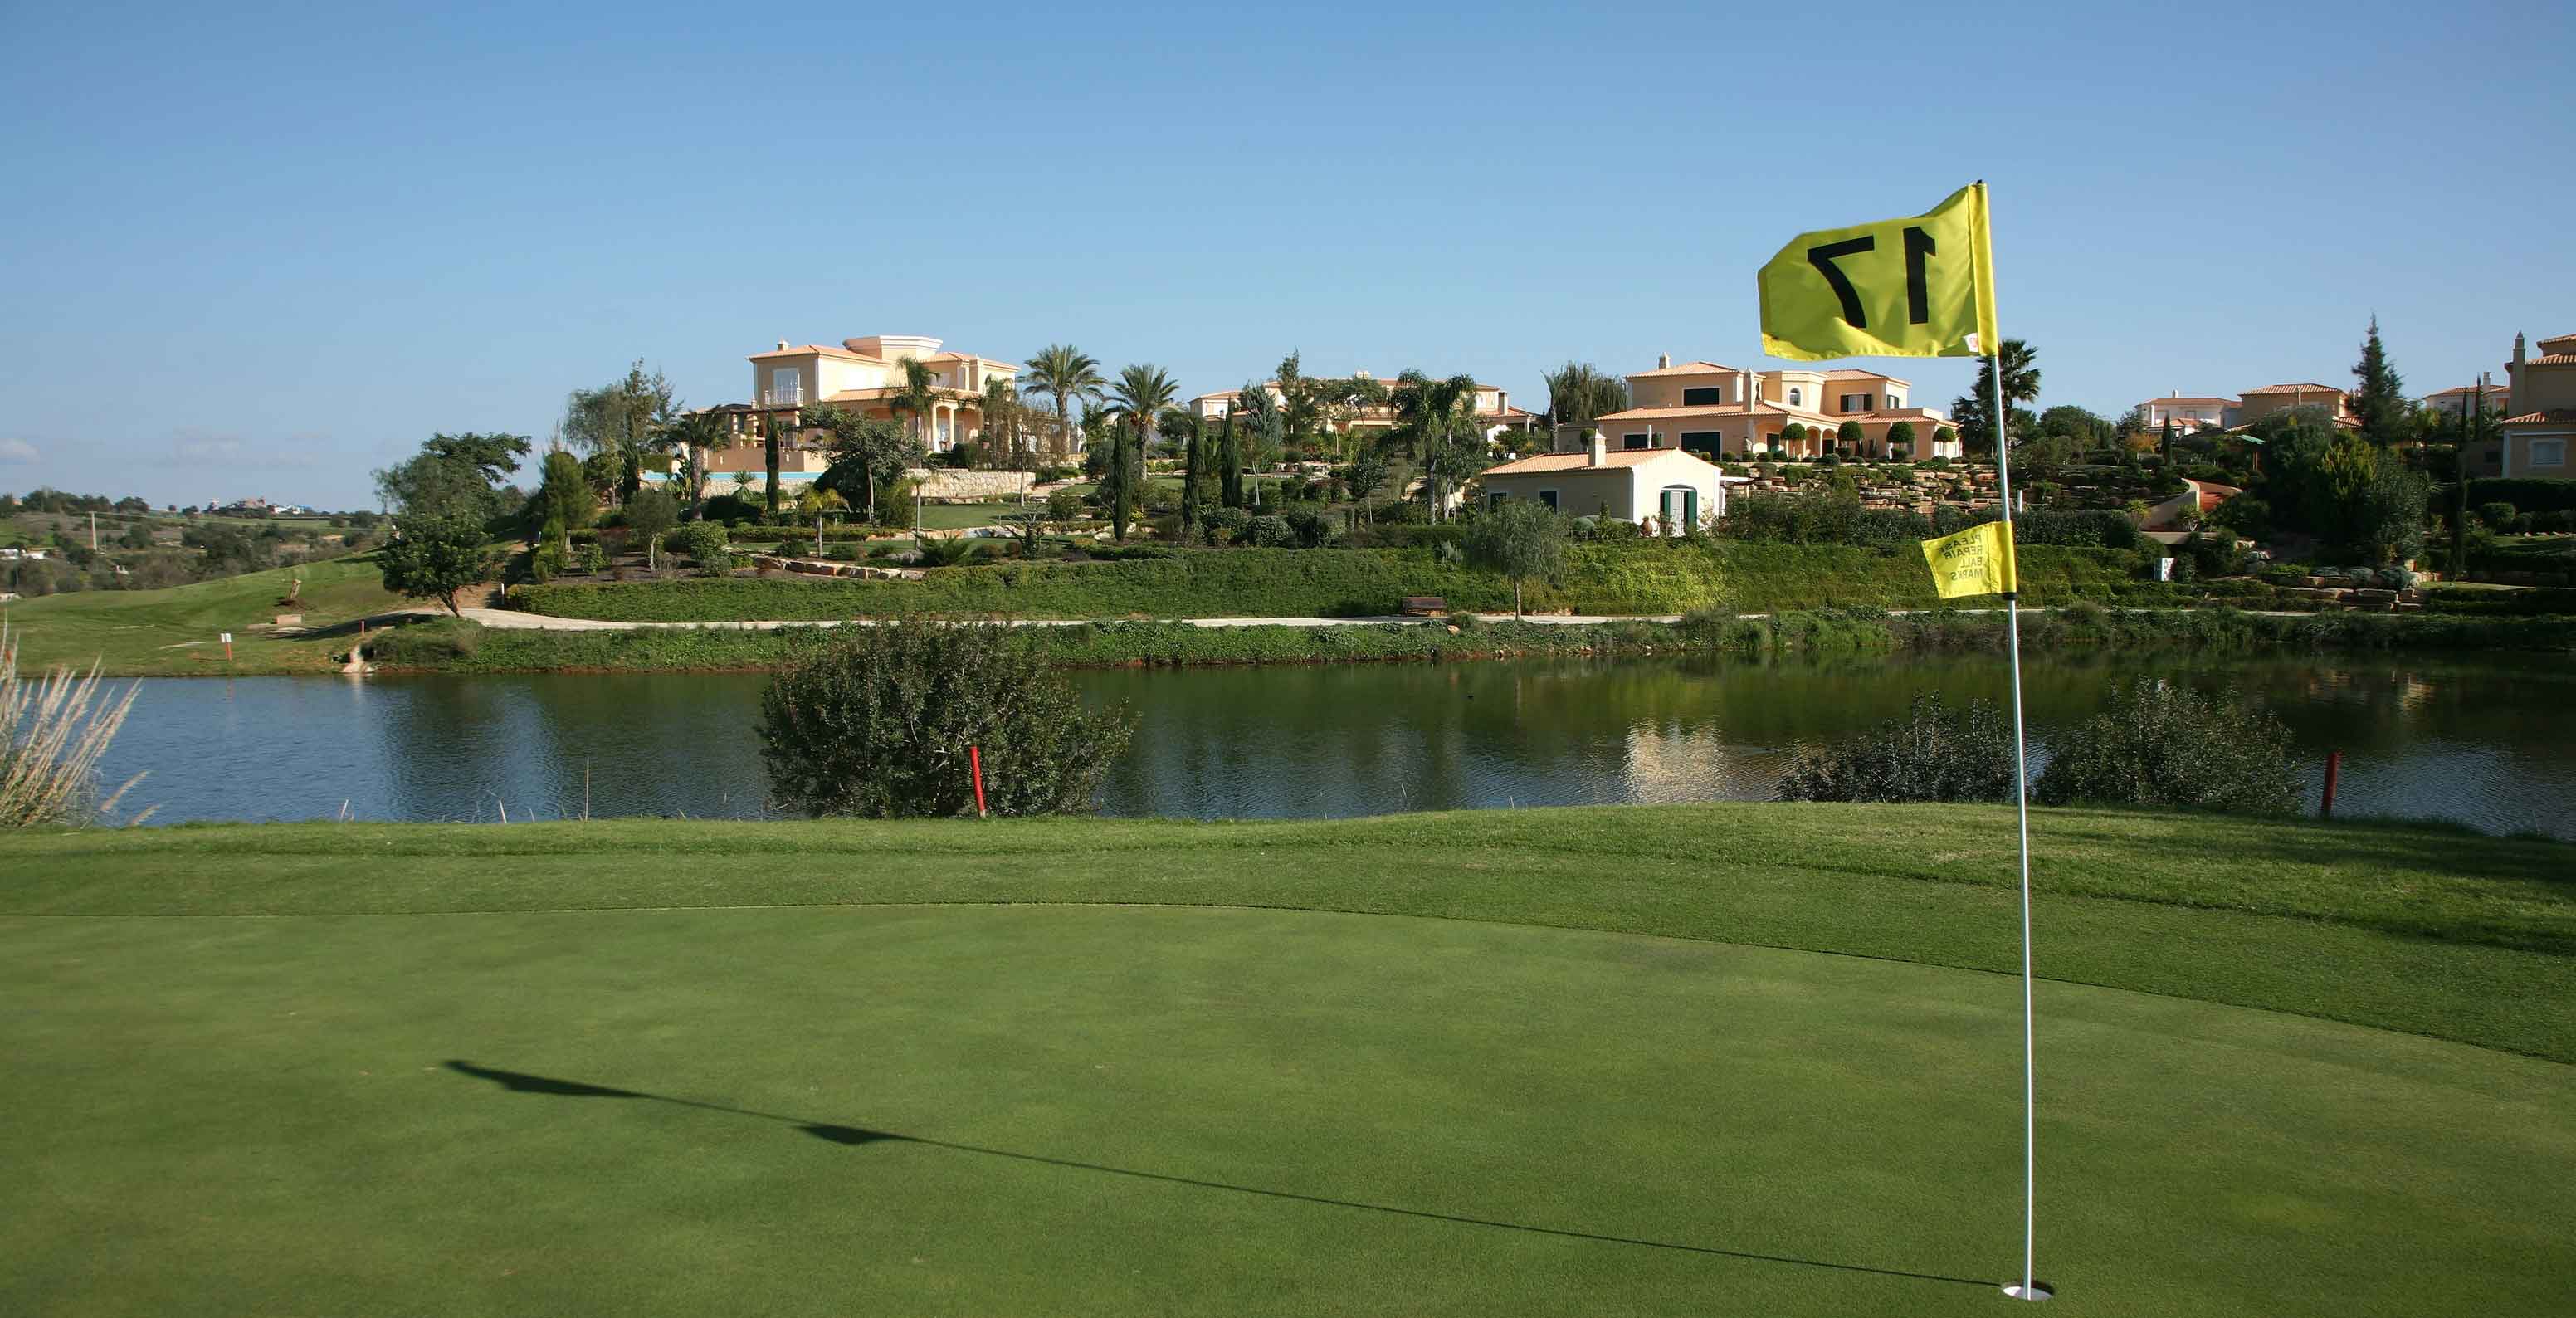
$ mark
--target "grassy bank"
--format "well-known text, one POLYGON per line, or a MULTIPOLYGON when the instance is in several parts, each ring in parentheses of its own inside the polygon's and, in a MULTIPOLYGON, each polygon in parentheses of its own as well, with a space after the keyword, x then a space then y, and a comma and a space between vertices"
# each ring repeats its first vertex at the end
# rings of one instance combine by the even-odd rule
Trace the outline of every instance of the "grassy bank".
MULTIPOLYGON (((65 1314, 806 1312, 855 1302, 869 1314, 1410 1314, 1683 1313, 1986 1314, 2019 1251, 2019 1023, 2015 919, 2009 812, 1980 808, 1713 806, 1486 812, 1320 823, 1159 822, 244 826, 0 839, 0 980, 9 1232, 0 1235, 0 1310, 65 1314)), ((2555 1210, 2576 1163, 2568 999, 2576 941, 2562 847, 2438 832, 2050 811, 2038 819, 2046 1275, 2089 1312, 2160 1315, 2441 1312, 2465 1271, 2494 1312, 2549 1312, 2576 1262, 2555 1210)))
POLYGON ((25 668, 101 663, 107 672, 122 676, 321 672, 337 666, 331 655, 346 653, 358 619, 417 604, 384 589, 381 572, 370 555, 355 555, 172 588, 146 591, 86 591, 12 602, 4 606, 25 668), (276 635, 273 619, 284 612, 302 615, 302 631, 276 635), (233 633, 233 658, 228 665, 219 635, 233 633), (299 577, 303 584, 296 604, 284 604, 299 577))
MULTIPOLYGON (((1860 609, 1755 617, 1701 614, 1679 623, 1628 621, 1583 624, 1476 622, 1454 634, 1441 623, 1207 628, 1170 621, 1106 621, 1025 629, 1028 642, 1046 661, 1066 666, 1189 665, 1466 660, 1562 656, 1714 653, 1740 655, 1881 653, 1902 650, 2001 651, 2005 640, 2003 617, 1993 612, 1940 611, 1910 614, 1860 609)), ((2279 616, 2220 610, 2117 610, 2081 606, 2024 616, 2023 642, 2033 652, 2155 648, 2234 653, 2365 651, 2576 651, 2576 619, 2549 617, 2332 614, 2279 616)), ((763 631, 654 628, 618 631, 500 630, 440 619, 383 634, 369 653, 379 671, 494 672, 592 671, 609 672, 760 670, 781 666, 832 636, 832 627, 789 627, 763 631)))
MULTIPOLYGON (((1432 550, 1255 550, 1181 553, 1171 558, 1077 563, 1045 561, 935 569, 921 582, 816 579, 785 574, 665 582, 531 586, 513 593, 529 611, 555 616, 624 621, 819 620, 890 615, 912 609, 938 614, 1035 618, 1371 616, 1397 613, 1406 596, 1440 596, 1461 610, 1509 611, 1511 587, 1498 576, 1444 561, 1432 550)), ((1758 612, 1850 606, 1931 607, 1939 602, 1918 554, 1832 546, 1632 541, 1577 545, 1558 580, 1528 583, 1527 606, 1536 612, 1662 614, 1714 608, 1758 612)), ((2022 578, 2026 599, 2037 605, 2111 596, 2134 584, 2131 557, 2110 551, 2036 547, 2023 551, 2022 578)))

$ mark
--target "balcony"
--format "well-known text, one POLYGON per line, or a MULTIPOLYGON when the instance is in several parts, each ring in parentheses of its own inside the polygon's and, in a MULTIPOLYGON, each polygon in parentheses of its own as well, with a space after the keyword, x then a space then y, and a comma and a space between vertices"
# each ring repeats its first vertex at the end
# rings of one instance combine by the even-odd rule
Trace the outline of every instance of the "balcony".
POLYGON ((759 405, 765 407, 800 407, 806 404, 801 385, 793 388, 763 390, 759 397, 759 405))

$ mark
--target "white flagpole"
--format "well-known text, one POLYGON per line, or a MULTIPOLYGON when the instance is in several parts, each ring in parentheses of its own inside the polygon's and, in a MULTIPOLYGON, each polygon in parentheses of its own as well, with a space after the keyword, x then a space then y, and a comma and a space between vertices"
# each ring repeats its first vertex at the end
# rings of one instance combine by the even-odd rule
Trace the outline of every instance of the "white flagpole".
MULTIPOLYGON (((2013 703, 2020 875, 2025 1105, 2025 1235, 2024 1264, 2019 1284, 2003 1286, 2006 1295, 2033 1302, 2049 1299, 2054 1293, 2035 1279, 2035 1072, 2031 940, 2031 901, 2027 755, 2018 631, 2017 543, 2015 547, 2015 590, 2005 592, 2013 703)), ((2013 514, 2009 469, 2007 410, 2002 377, 2001 344, 1999 340, 1989 360, 1993 377, 1991 408, 1998 467, 1998 490, 2007 531, 2013 514)))

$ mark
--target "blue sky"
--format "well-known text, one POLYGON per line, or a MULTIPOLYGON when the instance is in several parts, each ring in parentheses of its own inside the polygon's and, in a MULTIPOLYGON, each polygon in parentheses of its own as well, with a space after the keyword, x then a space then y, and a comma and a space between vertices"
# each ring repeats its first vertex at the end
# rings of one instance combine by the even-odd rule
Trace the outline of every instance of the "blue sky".
MULTIPOLYGON (((2576 11, 2549 5, 1895 6, 1564 9, 923 7, 688 10, 570 4, 480 7, 0 8, 13 74, 1 88, 0 488, 55 485, 186 503, 248 495, 352 507, 372 501, 369 473, 440 429, 547 433, 569 388, 606 381, 641 356, 697 405, 747 396, 746 354, 777 341, 920 332, 1005 360, 1069 340, 1115 367, 1150 360, 1196 393, 1263 377, 1290 348, 1314 371, 1470 370, 1542 406, 1541 372, 1571 357, 1630 372, 1664 352, 1759 367, 1754 269, 1795 232, 1919 211, 1975 177, 1993 185, 2002 328, 2040 348, 2045 398, 2112 412, 2148 396, 2307 380, 2343 385, 2371 313, 2416 393, 2498 370, 2514 334, 2576 331, 2576 176, 2555 144, 2576 106, 2563 69, 2576 11)), ((1879 362, 1939 406, 1967 385, 1965 362, 1879 362)))

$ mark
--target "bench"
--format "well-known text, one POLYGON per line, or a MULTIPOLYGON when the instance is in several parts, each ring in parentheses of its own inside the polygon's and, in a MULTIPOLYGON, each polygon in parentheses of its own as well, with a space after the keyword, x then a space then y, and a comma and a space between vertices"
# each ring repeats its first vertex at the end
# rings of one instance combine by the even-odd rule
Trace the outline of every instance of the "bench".
POLYGON ((1402 612, 1404 616, 1436 616, 1447 613, 1448 607, 1444 597, 1428 596, 1417 596, 1403 598, 1402 612))

